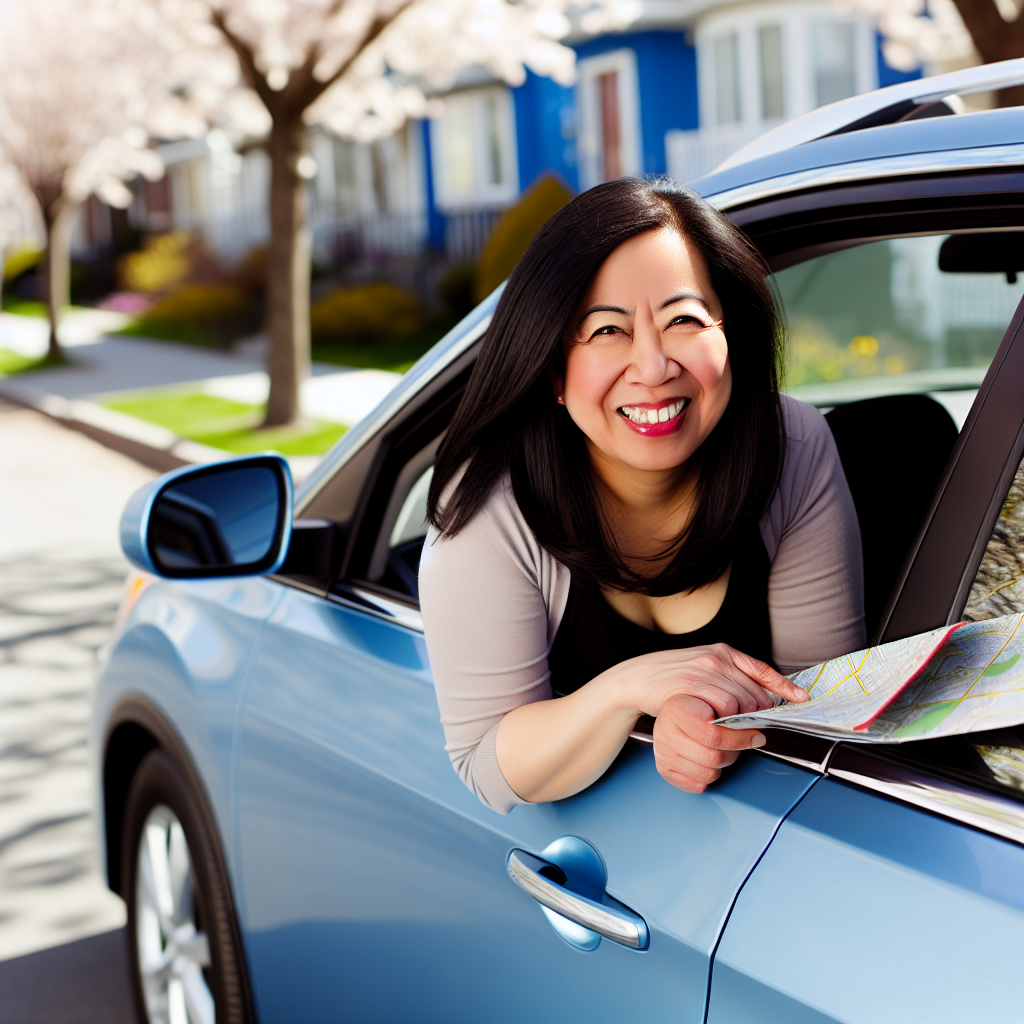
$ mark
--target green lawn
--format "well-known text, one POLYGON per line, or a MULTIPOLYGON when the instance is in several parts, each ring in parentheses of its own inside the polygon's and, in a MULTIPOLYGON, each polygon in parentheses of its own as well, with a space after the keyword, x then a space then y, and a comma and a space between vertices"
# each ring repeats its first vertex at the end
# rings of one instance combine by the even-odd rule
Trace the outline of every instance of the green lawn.
POLYGON ((2 311, 9 313, 24 316, 43 318, 48 316, 47 306, 42 302, 25 300, 12 296, 4 295, 2 299, 2 311))
MULTIPOLYGON (((5 294, 2 298, 2 308, 3 312, 29 317, 42 318, 48 318, 48 310, 46 304, 40 301, 21 299, 15 296, 10 296, 5 294)), ((70 305, 64 308, 64 312, 77 311, 88 308, 70 305)))
POLYGON ((67 360, 63 359, 55 360, 50 360, 46 357, 30 357, 6 348, 0 348, 0 376, 9 376, 36 369, 40 369, 52 366, 66 365, 67 360))
POLYGON ((104 402, 106 407, 164 427, 183 437, 218 449, 241 454, 272 449, 284 455, 317 455, 326 452, 347 430, 343 425, 321 421, 299 428, 258 428, 264 408, 201 393, 163 390, 137 394, 104 402))
POLYGON ((403 374, 446 333, 447 328, 432 328, 409 337, 383 339, 379 341, 358 344, 312 345, 312 359, 318 362, 360 368, 382 369, 403 374))
POLYGON ((215 334, 198 326, 165 320, 144 315, 132 320, 124 327, 112 332, 112 334, 156 339, 208 347, 223 348, 223 343, 215 334))

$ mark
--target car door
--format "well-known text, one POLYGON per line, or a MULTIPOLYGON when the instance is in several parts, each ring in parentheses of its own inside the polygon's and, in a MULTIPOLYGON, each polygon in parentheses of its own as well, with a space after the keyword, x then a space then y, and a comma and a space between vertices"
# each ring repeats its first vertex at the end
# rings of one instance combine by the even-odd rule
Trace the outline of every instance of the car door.
MULTIPOLYGON (((1024 764, 1024 731, 1019 729, 883 748, 844 744, 822 751, 822 778, 789 816, 739 896, 714 959, 708 1024, 741 1022, 1020 1021, 1019 970, 1024 951, 1024 774, 1016 771, 1017 760, 1024 764), (762 943, 766 925, 774 938, 769 949, 762 943)), ((1024 609, 1024 542, 1019 506, 1024 487, 1024 327, 1024 302, 1016 310, 975 397, 965 389, 938 395, 963 424, 952 455, 875 633, 875 642, 895 639, 964 619, 983 619, 1024 609)), ((1020 290, 1009 274, 944 279, 944 286, 960 301, 940 303, 938 311, 977 319, 1018 300, 1020 290)), ((971 365, 988 359, 964 357, 965 344, 984 345, 982 333, 944 331, 946 366, 932 366, 933 379, 966 380, 971 365)))
POLYGON ((744 759, 707 793, 695 797, 674 789, 657 775, 650 743, 631 741, 603 780, 569 801, 518 807, 505 818, 487 809, 462 785, 448 761, 414 595, 402 589, 402 564, 415 565, 416 522, 422 542, 422 486, 440 430, 431 417, 440 397, 412 424, 399 420, 362 483, 361 521, 349 543, 348 567, 330 594, 292 579, 267 626, 241 724, 238 803, 242 870, 241 915, 260 1020, 277 1021, 702 1021, 705 1009, 710 958, 734 896, 785 815, 816 776, 800 767, 760 757, 744 759), (567 925, 514 883, 508 871, 513 850, 520 868, 538 854, 565 870, 566 887, 587 888, 594 900, 617 901, 649 930, 645 949, 632 948, 567 925))

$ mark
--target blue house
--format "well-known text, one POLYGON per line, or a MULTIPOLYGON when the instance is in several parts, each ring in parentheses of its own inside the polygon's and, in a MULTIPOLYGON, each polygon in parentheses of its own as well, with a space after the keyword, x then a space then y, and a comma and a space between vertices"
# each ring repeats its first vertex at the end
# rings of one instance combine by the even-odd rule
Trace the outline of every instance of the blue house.
MULTIPOLYGON (((442 116, 409 124, 393 137, 364 145, 318 133, 311 139, 310 208, 316 254, 325 262, 390 259, 434 249, 455 263, 474 260, 496 220, 542 173, 556 173, 575 191, 624 175, 666 173, 684 183, 700 177, 754 137, 817 106, 912 77, 887 66, 871 19, 845 14, 830 0, 731 3, 709 0, 642 0, 639 16, 626 31, 591 36, 577 29, 567 40, 577 54, 578 82, 569 88, 528 72, 525 83, 512 89, 478 68, 467 71, 445 95, 442 116)), ((178 227, 198 228, 227 256, 266 238, 266 157, 258 148, 238 155, 226 151, 224 133, 212 133, 207 143, 175 144, 164 149, 170 180, 160 217, 178 227)), ((146 204, 141 201, 136 220, 146 227, 146 204)))

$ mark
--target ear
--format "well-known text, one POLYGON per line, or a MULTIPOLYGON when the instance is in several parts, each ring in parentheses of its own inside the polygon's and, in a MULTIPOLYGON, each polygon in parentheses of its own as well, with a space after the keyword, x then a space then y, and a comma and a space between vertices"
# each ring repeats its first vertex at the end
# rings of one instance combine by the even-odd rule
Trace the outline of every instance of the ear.
POLYGON ((556 401, 560 404, 564 405, 564 377, 549 370, 549 377, 551 381, 554 396, 556 401))

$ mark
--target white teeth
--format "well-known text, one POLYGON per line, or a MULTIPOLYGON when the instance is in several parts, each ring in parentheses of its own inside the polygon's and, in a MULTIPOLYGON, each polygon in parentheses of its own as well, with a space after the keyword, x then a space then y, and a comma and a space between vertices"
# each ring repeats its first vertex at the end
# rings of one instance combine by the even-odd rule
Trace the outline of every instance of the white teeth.
POLYGON ((652 409, 642 409, 625 405, 619 410, 633 422, 642 425, 666 422, 677 417, 689 402, 684 398, 658 410, 652 409))

